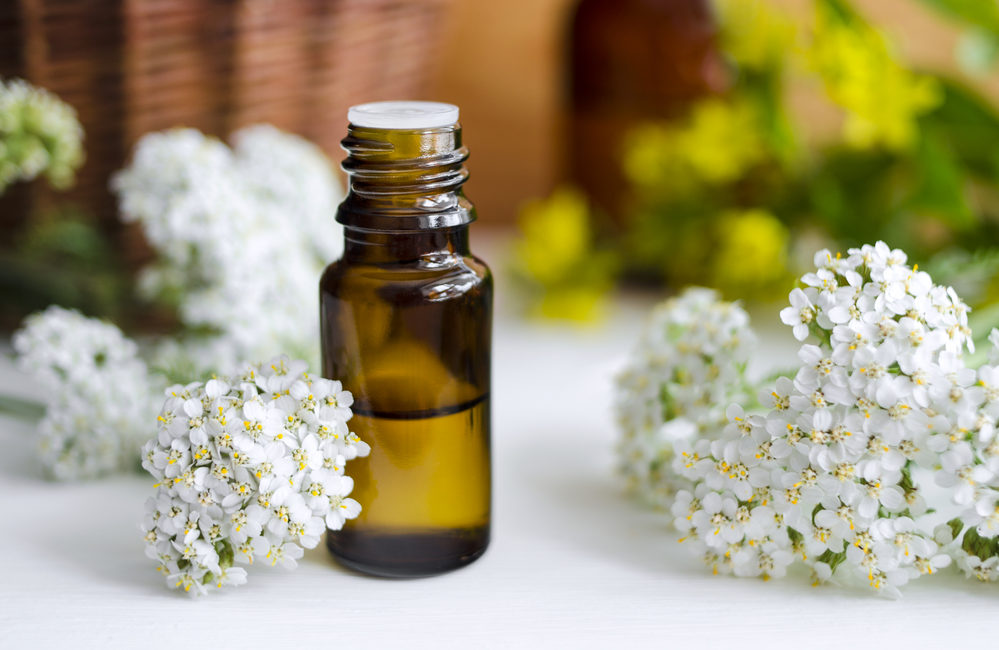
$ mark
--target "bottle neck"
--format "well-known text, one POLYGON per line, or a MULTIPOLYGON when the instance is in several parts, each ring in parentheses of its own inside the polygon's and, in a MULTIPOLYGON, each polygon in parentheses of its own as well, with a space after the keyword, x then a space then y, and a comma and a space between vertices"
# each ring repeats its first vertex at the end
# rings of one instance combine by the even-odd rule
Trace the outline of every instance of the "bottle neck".
POLYGON ((337 221, 349 229, 396 233, 435 230, 466 225, 475 219, 474 208, 460 191, 469 174, 463 165, 469 154, 462 142, 460 125, 421 130, 379 129, 350 124, 348 134, 341 144, 348 154, 342 166, 349 179, 349 192, 337 211, 337 221))
POLYGON ((368 264, 395 264, 419 262, 429 262, 435 264, 444 264, 451 257, 469 255, 468 224, 445 228, 429 229, 420 231, 382 232, 346 226, 344 230, 345 243, 343 257, 345 261, 368 264))

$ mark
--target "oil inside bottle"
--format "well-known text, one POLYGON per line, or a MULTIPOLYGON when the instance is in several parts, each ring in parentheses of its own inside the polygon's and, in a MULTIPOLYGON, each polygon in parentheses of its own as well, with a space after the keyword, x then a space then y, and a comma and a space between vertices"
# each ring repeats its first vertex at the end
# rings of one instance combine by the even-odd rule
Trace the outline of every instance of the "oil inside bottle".
POLYGON ((450 407, 420 411, 366 412, 356 411, 351 423, 353 430, 363 439, 370 442, 372 451, 369 457, 352 461, 351 471, 355 481, 355 494, 364 495, 365 505, 360 516, 344 529, 328 536, 328 544, 342 562, 365 572, 394 577, 405 577, 433 574, 471 562, 483 552, 489 538, 489 444, 487 423, 489 419, 489 396, 482 395, 471 402, 450 407))
POLYGON ((390 577, 413 577, 435 574, 470 563, 483 553, 489 541, 490 493, 490 433, 489 393, 455 377, 423 343, 403 337, 383 343, 368 360, 366 371, 355 382, 368 394, 378 397, 378 404, 393 406, 387 410, 362 399, 354 405, 350 428, 371 446, 370 456, 350 461, 355 495, 364 505, 360 515, 341 530, 328 534, 326 543, 341 563, 364 572, 390 577), (445 396, 444 405, 428 406, 428 395, 445 396), (422 380, 414 386, 414 370, 422 380))

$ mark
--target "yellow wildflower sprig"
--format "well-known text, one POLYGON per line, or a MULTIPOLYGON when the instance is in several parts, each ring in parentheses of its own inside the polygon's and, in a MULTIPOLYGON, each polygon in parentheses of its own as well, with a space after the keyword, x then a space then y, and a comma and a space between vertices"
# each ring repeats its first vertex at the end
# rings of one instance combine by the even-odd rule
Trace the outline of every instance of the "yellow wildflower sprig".
POLYGON ((598 315, 605 295, 611 288, 616 266, 612 253, 597 249, 590 207, 584 196, 576 189, 564 187, 558 189, 547 198, 533 200, 524 206, 519 221, 522 237, 516 242, 513 253, 515 274, 521 281, 532 301, 531 310, 538 316, 583 321, 592 319, 598 315))
POLYGON ((943 95, 933 76, 916 73, 906 67, 896 55, 886 36, 867 22, 846 3, 836 0, 822 0, 816 3, 815 21, 806 55, 810 69, 820 78, 829 99, 844 110, 843 136, 848 143, 859 148, 881 147, 895 151, 908 150, 915 144, 919 132, 917 122, 919 117, 939 105, 943 95))

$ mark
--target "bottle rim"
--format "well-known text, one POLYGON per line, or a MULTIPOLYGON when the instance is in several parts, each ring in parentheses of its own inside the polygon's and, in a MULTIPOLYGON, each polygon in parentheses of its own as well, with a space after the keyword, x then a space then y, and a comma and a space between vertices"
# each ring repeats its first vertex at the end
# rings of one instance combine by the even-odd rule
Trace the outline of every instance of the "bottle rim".
POLYGON ((455 105, 441 102, 423 101, 381 101, 361 104, 350 107, 348 111, 348 122, 356 127, 401 130, 431 129, 452 126, 458 123, 460 109, 455 105))

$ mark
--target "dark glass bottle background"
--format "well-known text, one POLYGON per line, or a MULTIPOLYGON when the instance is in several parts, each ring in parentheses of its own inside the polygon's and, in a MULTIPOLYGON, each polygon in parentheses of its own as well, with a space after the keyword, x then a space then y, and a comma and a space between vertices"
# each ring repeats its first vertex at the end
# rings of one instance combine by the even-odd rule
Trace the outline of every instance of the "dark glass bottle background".
POLYGON ((622 138, 630 128, 644 122, 678 118, 697 99, 724 90, 727 76, 723 60, 717 48, 717 30, 709 0, 580 0, 572 17, 569 38, 568 90, 570 111, 567 139, 567 170, 569 179, 581 187, 595 206, 619 225, 624 219, 623 200, 626 194, 626 182, 622 172, 621 151, 622 138))
POLYGON ((481 556, 489 542, 491 497, 490 431, 490 362, 493 283, 488 267, 469 252, 468 225, 474 218, 474 209, 460 191, 467 174, 462 165, 467 156, 458 126, 416 131, 351 127, 343 145, 349 155, 343 166, 350 176, 350 190, 336 217, 346 227, 344 256, 327 268, 320 282, 323 375, 341 380, 355 398, 350 428, 371 445, 370 457, 351 461, 349 468, 355 482, 354 496, 363 506, 359 517, 327 536, 327 546, 340 562, 364 572, 395 577, 430 575, 462 566, 481 556))

